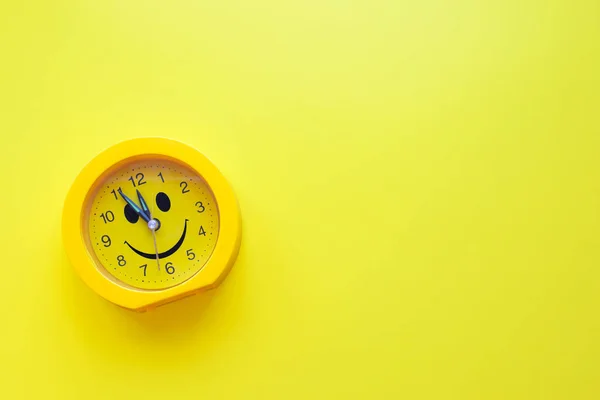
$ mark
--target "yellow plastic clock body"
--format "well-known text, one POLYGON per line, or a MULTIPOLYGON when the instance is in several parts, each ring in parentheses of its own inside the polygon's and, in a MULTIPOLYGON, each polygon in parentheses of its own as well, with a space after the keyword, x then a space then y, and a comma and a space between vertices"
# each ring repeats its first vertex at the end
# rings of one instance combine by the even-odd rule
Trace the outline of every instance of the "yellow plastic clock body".
POLYGON ((63 238, 67 254, 77 273, 93 290, 106 299, 128 309, 143 311, 216 286, 226 275, 237 257, 241 240, 241 220, 238 205, 231 187, 215 166, 197 150, 176 141, 159 138, 143 138, 120 143, 106 150, 90 162, 77 177, 66 198, 63 214, 63 238))

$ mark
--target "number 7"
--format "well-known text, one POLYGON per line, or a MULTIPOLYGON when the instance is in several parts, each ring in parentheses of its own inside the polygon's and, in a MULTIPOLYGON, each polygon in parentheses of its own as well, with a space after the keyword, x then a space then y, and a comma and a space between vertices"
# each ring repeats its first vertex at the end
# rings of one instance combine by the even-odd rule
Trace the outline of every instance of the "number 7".
POLYGON ((144 276, 146 276, 146 270, 147 264, 145 264, 141 266, 138 268, 143 268, 144 270, 144 276))

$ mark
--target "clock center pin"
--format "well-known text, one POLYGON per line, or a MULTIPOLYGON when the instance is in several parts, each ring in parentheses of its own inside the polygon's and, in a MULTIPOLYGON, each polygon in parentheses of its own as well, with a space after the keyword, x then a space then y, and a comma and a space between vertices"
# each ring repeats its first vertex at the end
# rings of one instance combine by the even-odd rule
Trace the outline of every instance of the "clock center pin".
POLYGON ((160 227, 160 221, 156 219, 151 219, 148 223, 148 228, 152 231, 157 231, 160 227))

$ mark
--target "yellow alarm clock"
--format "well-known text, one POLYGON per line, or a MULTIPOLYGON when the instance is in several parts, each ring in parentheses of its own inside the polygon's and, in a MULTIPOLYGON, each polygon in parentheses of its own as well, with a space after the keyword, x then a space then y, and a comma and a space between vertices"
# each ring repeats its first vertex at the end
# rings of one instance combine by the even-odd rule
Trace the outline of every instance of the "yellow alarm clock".
POLYGON ((106 150, 90 162, 77 177, 66 198, 63 214, 63 237, 67 255, 80 277, 97 293, 113 303, 132 310, 144 311, 218 285, 235 262, 241 242, 241 220, 236 198, 228 182, 211 162, 195 149, 176 141, 158 138, 143 138, 120 143, 106 150))

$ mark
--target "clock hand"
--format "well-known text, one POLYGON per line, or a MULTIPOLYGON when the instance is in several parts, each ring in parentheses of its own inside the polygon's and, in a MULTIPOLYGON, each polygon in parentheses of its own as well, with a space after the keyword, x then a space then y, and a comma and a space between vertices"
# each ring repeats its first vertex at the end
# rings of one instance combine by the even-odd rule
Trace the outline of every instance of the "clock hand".
POLYGON ((158 270, 159 272, 160 270, 160 265, 158 248, 157 243, 156 234, 155 229, 151 229, 153 237, 157 264, 158 270))
POLYGON ((155 251, 158 269, 160 272, 160 267, 159 256, 155 231, 157 230, 160 225, 158 221, 150 218, 150 213, 147 204, 138 189, 137 194, 142 208, 138 207, 133 201, 122 192, 121 187, 117 190, 122 197, 134 210, 141 218, 148 223, 148 226, 152 233, 153 237, 155 251))
MULTIPOLYGON (((149 223, 149 227, 151 230, 153 237, 155 253, 157 263, 158 271, 160 272, 160 260, 157 242, 156 234, 156 230, 160 227, 160 223, 156 224, 157 223, 149 223)), ((147 205, 138 190, 138 194, 140 198, 140 201, 147 205)), ((152 215, 154 211, 148 211, 148 215, 152 215)), ((155 203, 153 201, 152 206, 152 210, 154 210, 154 207, 155 203)), ((154 220, 152 221, 158 222, 158 220, 154 220)))
POLYGON ((143 211, 145 212, 148 217, 152 218, 152 216, 147 204, 139 190, 136 190, 139 202, 143 211))
POLYGON ((146 222, 150 222, 150 217, 139 207, 128 197, 122 192, 121 187, 120 189, 119 187, 118 192, 125 201, 126 203, 130 205, 135 212, 146 222))

